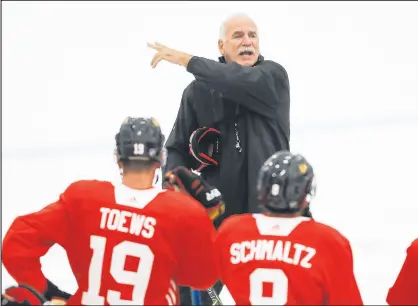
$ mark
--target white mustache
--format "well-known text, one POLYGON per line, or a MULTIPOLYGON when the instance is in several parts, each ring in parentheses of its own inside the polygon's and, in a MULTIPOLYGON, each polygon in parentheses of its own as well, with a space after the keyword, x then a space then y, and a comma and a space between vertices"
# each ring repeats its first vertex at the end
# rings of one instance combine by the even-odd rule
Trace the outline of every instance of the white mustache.
POLYGON ((251 47, 243 47, 239 48, 238 53, 245 52, 245 51, 250 52, 251 52, 255 53, 255 51, 254 47, 250 46, 251 47))

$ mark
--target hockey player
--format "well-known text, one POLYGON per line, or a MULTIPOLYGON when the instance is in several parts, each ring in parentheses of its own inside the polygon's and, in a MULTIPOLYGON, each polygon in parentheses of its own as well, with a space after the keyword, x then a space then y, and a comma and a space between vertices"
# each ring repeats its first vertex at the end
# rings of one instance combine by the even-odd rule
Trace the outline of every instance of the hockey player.
MULTIPOLYGON (((66 303, 77 305, 172 305, 178 303, 177 285, 182 285, 202 289, 210 287, 219 277, 216 267, 213 240, 216 232, 205 206, 214 218, 222 212, 223 206, 221 193, 198 178, 194 185, 199 187, 191 196, 171 190, 165 190, 152 186, 155 171, 164 161, 164 137, 157 122, 151 118, 127 118, 121 126, 116 138, 116 159, 122 175, 122 183, 118 185, 103 181, 77 181, 67 188, 57 201, 37 212, 15 218, 3 241, 2 260, 5 267, 17 283, 28 285, 48 297, 48 283, 41 270, 40 259, 55 242, 66 250, 71 267, 78 284, 78 290, 66 303), (204 248, 198 247, 196 243, 203 244, 204 248), (200 203, 192 197, 199 199, 200 203)), ((1 298, 13 302, 16 296, 8 294, 1 298)), ((18 301, 24 303, 25 298, 18 301)))
POLYGON ((390 305, 418 305, 418 239, 415 239, 407 250, 407 255, 400 272, 393 287, 389 289, 386 302, 390 305))
MULTIPOLYGON (((216 246, 219 253, 219 268, 223 284, 237 305, 295 305, 362 305, 362 300, 353 271, 353 257, 349 241, 335 229, 302 215, 303 210, 308 206, 315 193, 314 170, 304 157, 283 150, 271 156, 264 164, 259 173, 257 189, 259 203, 264 213, 231 216, 224 221, 218 231, 216 246)), ((232 300, 224 303, 231 304, 232 300)))

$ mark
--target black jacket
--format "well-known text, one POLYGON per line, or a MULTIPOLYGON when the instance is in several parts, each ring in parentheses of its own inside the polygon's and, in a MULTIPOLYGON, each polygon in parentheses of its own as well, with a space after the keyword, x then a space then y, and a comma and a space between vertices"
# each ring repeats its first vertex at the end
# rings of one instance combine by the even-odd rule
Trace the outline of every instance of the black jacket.
POLYGON ((219 62, 199 57, 192 57, 186 69, 195 76, 195 80, 184 90, 180 107, 174 126, 166 143, 168 157, 165 171, 180 165, 195 169, 199 166, 189 152, 188 144, 191 133, 196 129, 203 126, 218 128, 221 133, 221 153, 220 166, 216 168, 212 166, 202 170, 202 175, 223 193, 226 205, 226 213, 222 219, 218 221, 217 226, 225 218, 233 214, 252 212, 258 212, 256 184, 259 170, 266 159, 278 150, 289 150, 289 139, 290 135, 289 118, 290 99, 289 94, 289 82, 286 70, 280 65, 272 61, 264 60, 261 55, 254 67, 246 67, 233 63, 227 64, 222 57, 219 62), (240 153, 236 147, 238 141, 242 151, 240 153))

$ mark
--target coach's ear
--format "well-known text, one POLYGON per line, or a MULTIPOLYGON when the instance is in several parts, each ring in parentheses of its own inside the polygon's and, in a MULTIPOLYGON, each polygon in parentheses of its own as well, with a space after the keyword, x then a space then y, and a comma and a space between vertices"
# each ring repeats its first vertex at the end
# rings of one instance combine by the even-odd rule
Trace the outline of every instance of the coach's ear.
POLYGON ((225 55, 224 46, 223 40, 221 39, 219 39, 218 42, 218 47, 219 53, 223 56, 225 55))

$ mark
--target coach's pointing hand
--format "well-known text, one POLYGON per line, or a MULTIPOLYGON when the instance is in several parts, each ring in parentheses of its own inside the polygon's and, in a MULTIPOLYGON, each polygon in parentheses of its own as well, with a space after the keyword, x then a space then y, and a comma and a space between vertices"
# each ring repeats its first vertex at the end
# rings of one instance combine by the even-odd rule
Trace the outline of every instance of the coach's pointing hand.
POLYGON ((193 56, 180 51, 175 50, 167 47, 159 43, 155 42, 156 43, 147 43, 148 47, 149 47, 157 51, 152 60, 151 63, 152 68, 155 68, 161 60, 165 60, 173 64, 181 65, 182 66, 186 68, 189 61, 193 56))

